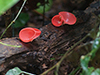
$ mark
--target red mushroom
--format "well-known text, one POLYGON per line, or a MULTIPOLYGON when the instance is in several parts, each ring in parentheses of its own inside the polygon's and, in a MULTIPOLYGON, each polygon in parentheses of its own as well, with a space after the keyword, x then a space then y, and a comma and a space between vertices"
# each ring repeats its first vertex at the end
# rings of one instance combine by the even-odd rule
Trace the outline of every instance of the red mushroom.
POLYGON ((61 16, 61 18, 64 22, 64 24, 68 24, 71 25, 75 24, 77 19, 75 18, 77 17, 73 16, 75 15, 69 12, 64 11, 60 12, 59 11, 59 15, 61 16))
POLYGON ((23 28, 19 33, 19 38, 24 42, 30 42, 34 40, 36 38, 41 34, 41 31, 40 30, 35 28, 27 27, 28 28, 23 28))
POLYGON ((53 25, 57 27, 61 26, 63 22, 63 21, 60 16, 61 15, 56 15, 51 19, 53 20, 51 20, 53 25))

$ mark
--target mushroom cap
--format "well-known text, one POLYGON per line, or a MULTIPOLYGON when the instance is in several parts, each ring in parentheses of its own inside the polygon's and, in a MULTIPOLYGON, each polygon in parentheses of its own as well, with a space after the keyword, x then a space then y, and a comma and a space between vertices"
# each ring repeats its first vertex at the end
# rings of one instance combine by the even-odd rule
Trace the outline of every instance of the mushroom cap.
POLYGON ((53 25, 57 27, 61 26, 63 22, 63 21, 60 16, 61 15, 56 15, 51 19, 53 20, 51 20, 53 25))
POLYGON ((34 40, 36 38, 41 34, 41 31, 40 30, 35 28, 27 27, 28 28, 23 28, 19 33, 19 38, 24 42, 30 42, 34 40))
POLYGON ((77 19, 74 14, 70 13, 71 12, 61 11, 63 12, 59 12, 59 14, 61 17, 61 18, 64 22, 64 24, 68 24, 71 25, 75 24, 77 19))

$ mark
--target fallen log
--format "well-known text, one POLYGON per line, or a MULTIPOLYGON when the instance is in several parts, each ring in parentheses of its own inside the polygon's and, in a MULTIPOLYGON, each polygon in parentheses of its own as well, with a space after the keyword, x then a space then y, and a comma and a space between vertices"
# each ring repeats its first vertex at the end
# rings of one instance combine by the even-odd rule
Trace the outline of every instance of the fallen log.
MULTIPOLYGON (((64 25, 60 27, 55 27, 51 24, 49 24, 41 28, 40 29, 42 33, 38 38, 33 41, 29 43, 25 43, 21 41, 20 40, 18 37, 10 38, 5 38, 1 40, 0 41, 0 42, 5 43, 3 44, 0 44, 0 73, 1 75, 5 75, 6 72, 10 69, 17 66, 18 67, 23 70, 26 71, 36 74, 40 74, 52 66, 60 60, 62 56, 59 56, 59 54, 63 54, 73 45, 81 39, 87 34, 88 34, 91 29, 94 28, 98 17, 96 15, 89 13, 84 13, 84 11, 75 11, 74 14, 75 12, 78 21, 77 22, 75 25, 64 25), (10 46, 8 45, 16 45, 16 47, 10 46), (56 58, 53 60, 51 60, 51 58, 56 58), (5 44, 6 44, 7 45, 3 45, 5 44)), ((67 65, 67 71, 70 70, 72 70, 72 68, 77 66, 79 64, 76 64, 76 63, 80 61, 78 60, 75 62, 74 60, 75 64, 73 62, 73 66, 69 65, 69 66, 67 65)), ((83 41, 83 43, 87 42, 92 40, 92 39, 88 37, 87 39, 83 41)), ((81 55, 86 53, 88 52, 84 51, 83 52, 81 55)), ((53 71, 52 73, 47 74, 49 75, 53 75, 53 71)), ((68 64, 71 61, 69 61, 65 63, 68 64)), ((58 74, 60 75, 63 75, 62 70, 61 71, 62 74, 58 74)), ((78 54, 77 52, 76 54, 78 54)))

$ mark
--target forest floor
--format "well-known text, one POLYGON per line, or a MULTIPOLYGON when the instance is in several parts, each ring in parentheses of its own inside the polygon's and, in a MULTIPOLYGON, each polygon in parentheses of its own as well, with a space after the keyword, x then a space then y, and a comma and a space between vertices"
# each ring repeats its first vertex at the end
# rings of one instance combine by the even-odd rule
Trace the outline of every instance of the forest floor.
MULTIPOLYGON (((74 1, 71 2, 71 3, 64 0, 54 0, 52 6, 49 11, 45 12, 45 16, 48 18, 43 19, 43 16, 39 15, 39 13, 34 12, 30 11, 32 12, 29 11, 28 13, 30 17, 29 21, 27 22, 26 27, 32 27, 39 28, 39 29, 43 27, 44 26, 49 25, 47 24, 51 23, 51 20, 53 16, 57 14, 61 11, 65 11, 72 12, 76 10, 80 11, 84 11, 88 6, 89 8, 89 6, 92 1, 92 0, 91 1, 90 3, 86 2, 83 1, 84 0, 80 0, 82 1, 84 2, 78 2, 79 0, 75 1, 78 3, 76 5, 74 1)), ((58 55, 56 52, 57 55, 50 59, 50 62, 47 61, 45 60, 43 61, 46 61, 43 65, 42 66, 43 71, 44 71, 51 67, 56 63, 59 61, 59 58, 60 60, 66 51, 61 52, 63 51, 58 51, 58 55), (45 64, 46 62, 48 63, 46 64, 45 64)), ((74 64, 73 61, 75 60, 72 60, 72 62, 69 62, 69 65, 66 65, 66 63, 62 62, 61 67, 59 72, 64 72, 59 74, 61 74, 68 75, 71 71, 75 70, 77 66, 73 68, 73 65, 70 64, 74 64), (70 67, 72 68, 69 68, 70 67)), ((4 25, 4 21, 2 15, 0 18, 0 31, 1 29, 0 34, 2 34, 2 32, 3 32, 5 28, 4 25)), ((23 28, 16 28, 13 30, 17 32, 14 33, 16 33, 14 37, 18 37, 18 35, 19 31, 23 28)), ((53 75, 54 73, 54 71, 52 71, 47 74, 49 75, 53 75)), ((47 53, 45 56, 46 57, 48 57, 47 53)), ((53 53, 54 52, 51 52, 51 56, 53 53)), ((79 73, 81 71, 80 69, 79 73)), ((6 37, 5 35, 4 37, 6 37)), ((74 42, 76 42, 75 40, 74 42)), ((38 69, 40 69, 39 67, 38 69)), ((35 71, 34 73, 36 73, 35 71)), ((78 75, 78 73, 76 74, 78 75)), ((67 62, 68 64, 68 61, 67 62)))

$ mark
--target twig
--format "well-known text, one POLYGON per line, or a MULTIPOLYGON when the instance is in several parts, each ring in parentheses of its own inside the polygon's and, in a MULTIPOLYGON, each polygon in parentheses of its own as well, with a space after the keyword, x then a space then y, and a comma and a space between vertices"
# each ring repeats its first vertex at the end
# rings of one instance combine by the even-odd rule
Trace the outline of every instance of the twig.
POLYGON ((2 42, 0 42, 0 44, 7 46, 14 47, 21 47, 21 44, 20 46, 14 45, 7 44, 2 42))
POLYGON ((20 14, 27 0, 24 0, 24 1, 18 13, 15 18, 8 26, 2 34, 0 38, 1 39, 9 27, 14 23, 15 23, 16 20, 20 14))

